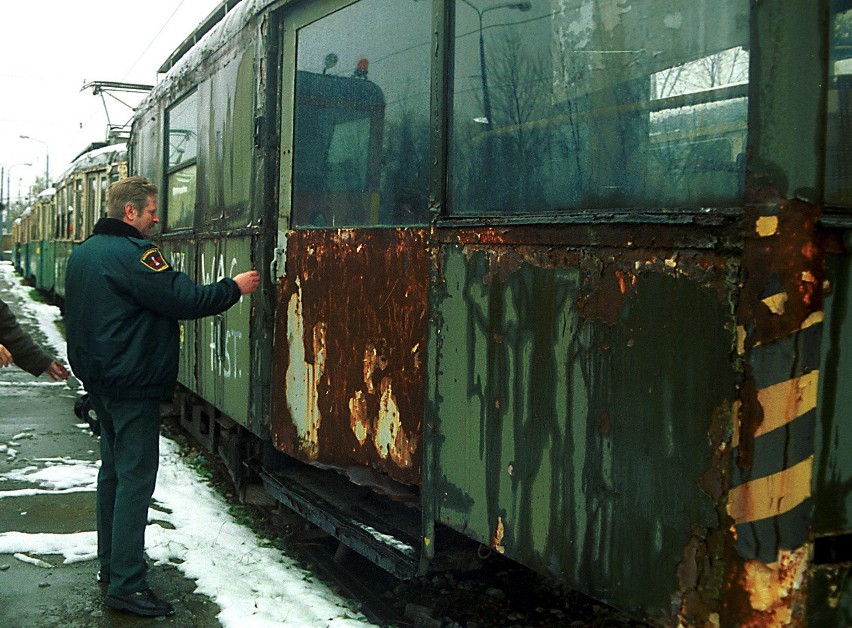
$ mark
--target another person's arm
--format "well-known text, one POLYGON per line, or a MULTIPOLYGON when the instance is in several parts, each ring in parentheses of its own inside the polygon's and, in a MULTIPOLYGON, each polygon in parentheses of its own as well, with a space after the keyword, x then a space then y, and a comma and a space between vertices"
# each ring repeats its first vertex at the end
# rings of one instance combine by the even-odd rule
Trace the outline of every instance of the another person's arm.
POLYGON ((0 351, 0 366, 7 366, 13 363, 36 377, 46 373, 55 381, 67 379, 68 375, 67 370, 42 349, 19 325, 15 316, 6 303, 0 300, 0 351))
POLYGON ((8 349, 4 345, 0 344, 0 368, 10 366, 15 363, 12 355, 8 349))

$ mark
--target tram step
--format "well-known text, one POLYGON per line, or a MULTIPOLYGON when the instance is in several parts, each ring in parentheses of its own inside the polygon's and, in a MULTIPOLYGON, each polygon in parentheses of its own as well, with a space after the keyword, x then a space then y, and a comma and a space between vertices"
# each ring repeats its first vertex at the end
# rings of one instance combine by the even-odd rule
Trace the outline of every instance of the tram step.
POLYGON ((297 463, 273 472, 262 468, 260 475, 266 489, 271 495, 328 534, 400 579, 407 580, 416 574, 419 562, 420 511, 408 506, 383 498, 370 489, 355 485, 333 471, 319 469, 297 463))

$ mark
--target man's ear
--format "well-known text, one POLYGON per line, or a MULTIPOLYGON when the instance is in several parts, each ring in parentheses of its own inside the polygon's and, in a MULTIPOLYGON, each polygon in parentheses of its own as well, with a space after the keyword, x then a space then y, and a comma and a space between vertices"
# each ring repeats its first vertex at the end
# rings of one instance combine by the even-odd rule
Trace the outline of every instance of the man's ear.
POLYGON ((128 202, 124 207, 124 212, 125 218, 133 220, 137 211, 134 205, 128 202))

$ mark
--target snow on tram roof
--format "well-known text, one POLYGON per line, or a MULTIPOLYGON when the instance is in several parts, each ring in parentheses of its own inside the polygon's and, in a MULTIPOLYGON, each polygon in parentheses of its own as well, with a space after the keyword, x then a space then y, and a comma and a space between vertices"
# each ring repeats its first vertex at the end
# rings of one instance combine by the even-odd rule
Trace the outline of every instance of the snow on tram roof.
POLYGON ((201 64, 229 41, 268 5, 275 0, 240 0, 235 3, 223 2, 223 6, 213 12, 184 42, 169 58, 160 69, 166 76, 156 85, 136 108, 135 118, 148 109, 152 103, 158 100, 174 86, 180 83, 185 75, 197 69, 201 64), (223 15, 219 12, 222 8, 226 9, 223 15))
POLYGON ((115 144, 109 144, 85 151, 75 158, 60 178, 60 181, 72 173, 120 161, 124 161, 126 158, 127 147, 126 143, 119 143, 115 144))

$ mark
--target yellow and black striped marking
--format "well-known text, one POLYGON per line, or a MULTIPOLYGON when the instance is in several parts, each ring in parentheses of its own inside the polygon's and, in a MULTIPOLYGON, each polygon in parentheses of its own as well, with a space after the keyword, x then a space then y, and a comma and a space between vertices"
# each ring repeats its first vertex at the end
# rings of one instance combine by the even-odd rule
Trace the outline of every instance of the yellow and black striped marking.
MULTIPOLYGON (((760 560, 766 563, 775 562, 780 549, 796 549, 808 541, 811 504, 812 471, 814 456, 814 434, 819 376, 819 354, 823 315, 816 311, 790 336, 753 347, 745 356, 755 381, 758 402, 762 409, 762 421, 755 430, 750 465, 744 468, 734 464, 727 510, 735 522, 738 551, 743 558, 760 560)), ((736 450, 735 460, 740 460, 740 435, 735 432, 733 440, 736 450)))

